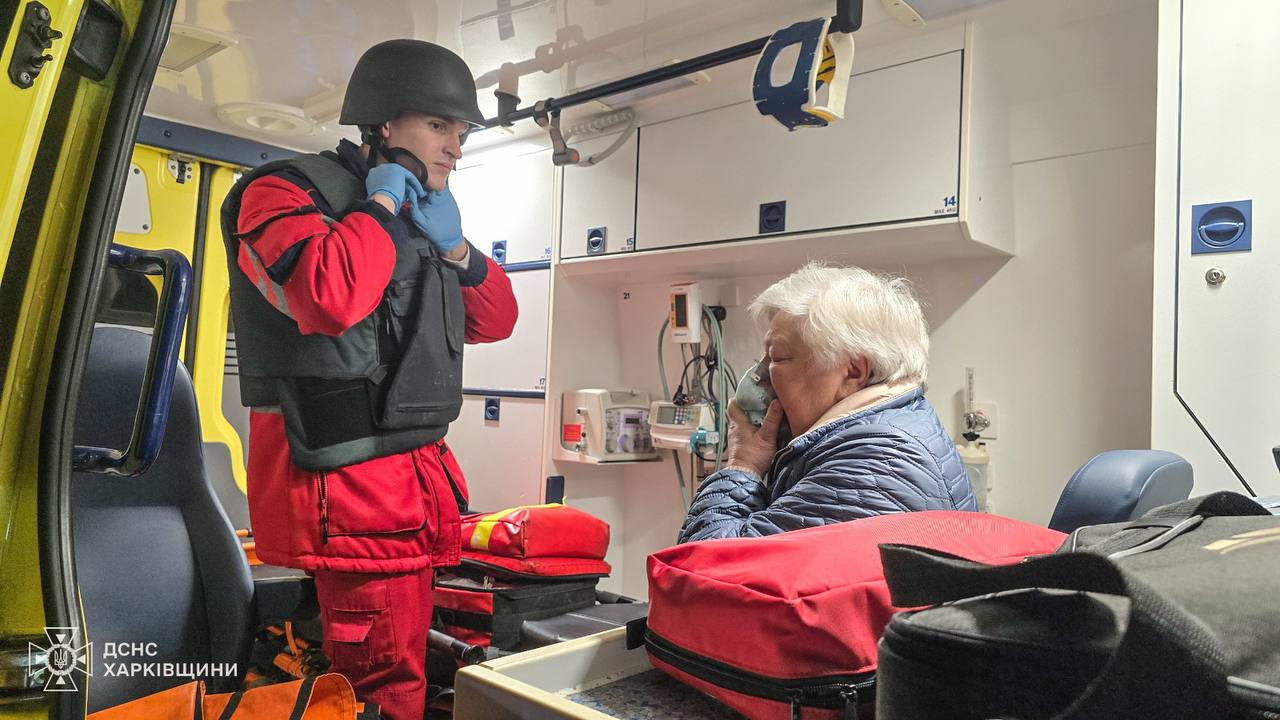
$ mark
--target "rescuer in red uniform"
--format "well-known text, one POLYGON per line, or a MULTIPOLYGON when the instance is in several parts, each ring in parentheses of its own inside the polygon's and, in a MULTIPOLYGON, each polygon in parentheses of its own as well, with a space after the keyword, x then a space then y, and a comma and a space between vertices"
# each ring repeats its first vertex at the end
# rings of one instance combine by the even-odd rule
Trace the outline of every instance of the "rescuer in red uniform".
POLYGON ((334 152, 300 156, 255 168, 236 184, 221 209, 231 277, 232 310, 239 357, 242 401, 251 408, 247 491, 258 556, 266 562, 313 572, 332 669, 349 677, 362 700, 378 703, 388 718, 420 720, 424 712, 426 638, 432 611, 432 568, 458 563, 460 515, 468 498, 467 483, 443 436, 460 411, 463 343, 493 342, 510 336, 518 313, 510 282, 501 268, 463 239, 459 210, 446 184, 468 131, 482 124, 472 74, 462 59, 445 48, 417 40, 393 40, 371 47, 359 60, 348 86, 339 122, 360 127, 362 145, 343 140, 334 152))

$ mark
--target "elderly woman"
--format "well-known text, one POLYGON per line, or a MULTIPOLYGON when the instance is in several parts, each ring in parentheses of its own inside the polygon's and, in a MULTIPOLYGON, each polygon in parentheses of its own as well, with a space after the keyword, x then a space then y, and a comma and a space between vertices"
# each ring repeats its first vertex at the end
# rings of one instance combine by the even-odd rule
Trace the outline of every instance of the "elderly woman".
POLYGON ((698 491, 678 538, 682 542, 724 537, 759 536, 888 513, 936 509, 976 510, 975 499, 958 453, 924 394, 929 338, 920 306, 905 280, 881 277, 860 268, 840 268, 809 264, 765 290, 747 310, 755 321, 768 327, 765 345, 771 383, 777 396, 758 429, 731 403, 727 466, 707 478, 698 491), (777 451, 784 419, 795 436, 777 451))

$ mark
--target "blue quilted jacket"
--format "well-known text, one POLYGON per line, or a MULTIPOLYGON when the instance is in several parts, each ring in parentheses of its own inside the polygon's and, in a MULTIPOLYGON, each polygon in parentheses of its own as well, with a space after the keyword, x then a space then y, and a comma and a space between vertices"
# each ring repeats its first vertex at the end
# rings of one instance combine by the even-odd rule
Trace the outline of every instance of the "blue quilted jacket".
POLYGON ((679 536, 679 543, 714 538, 760 536, 889 513, 939 509, 977 510, 976 501, 959 455, 921 387, 833 420, 794 439, 775 456, 764 482, 748 471, 724 469, 707 478, 697 494, 679 536))

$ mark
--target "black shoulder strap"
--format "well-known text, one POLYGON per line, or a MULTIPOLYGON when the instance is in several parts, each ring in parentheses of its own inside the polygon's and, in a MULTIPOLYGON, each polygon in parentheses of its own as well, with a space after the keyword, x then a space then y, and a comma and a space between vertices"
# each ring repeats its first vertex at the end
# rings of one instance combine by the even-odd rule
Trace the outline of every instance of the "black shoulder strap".
POLYGON ((287 167, 305 176, 315 187, 331 208, 341 214, 366 197, 364 182, 342 166, 339 162, 324 155, 307 154, 297 156, 284 161, 287 167))
POLYGON ((231 720, 239 704, 243 698, 245 691, 238 691, 231 696, 223 711, 217 720, 231 720))
POLYGON ((297 699, 295 705, 290 714, 288 720, 302 720, 303 717, 310 703, 316 680, 316 676, 307 676, 299 687, 297 699))
POLYGON ((938 551, 902 545, 881 545, 881 557, 894 606, 913 607, 970 598, 997 592, 1034 588, 1103 593, 1129 598, 1131 612, 1114 654, 1083 695, 1053 720, 1085 720, 1108 717, 1160 718, 1168 720, 1227 717, 1226 654, 1215 636, 1199 621, 1105 557, 1088 553, 1074 553, 1037 557, 1015 565, 987 566, 938 551))

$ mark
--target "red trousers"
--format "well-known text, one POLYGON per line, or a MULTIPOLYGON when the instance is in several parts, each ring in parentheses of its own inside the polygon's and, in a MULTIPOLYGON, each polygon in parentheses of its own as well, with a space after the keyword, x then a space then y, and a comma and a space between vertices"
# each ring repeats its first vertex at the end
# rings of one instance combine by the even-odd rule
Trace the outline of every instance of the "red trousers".
POLYGON ((314 576, 324 635, 323 649, 331 662, 331 671, 343 674, 351 681, 359 700, 379 704, 383 717, 392 720, 422 720, 425 711, 427 638, 432 612, 432 568, 405 573, 357 573, 316 570, 314 576))

